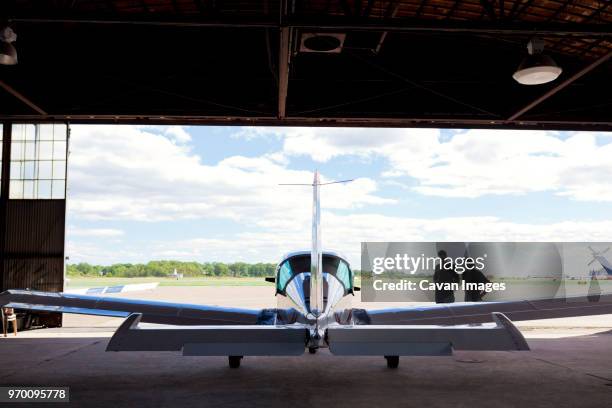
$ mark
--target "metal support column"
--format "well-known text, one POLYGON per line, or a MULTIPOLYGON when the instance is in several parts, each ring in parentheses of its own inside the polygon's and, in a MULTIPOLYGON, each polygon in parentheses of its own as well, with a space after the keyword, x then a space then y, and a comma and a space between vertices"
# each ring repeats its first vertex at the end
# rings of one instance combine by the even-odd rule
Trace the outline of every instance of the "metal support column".
POLYGON ((4 277, 5 259, 6 237, 7 206, 9 194, 10 172, 11 143, 12 135, 12 122, 3 122, 2 125, 3 134, 2 143, 2 160, 0 184, 0 291, 6 290, 4 277))

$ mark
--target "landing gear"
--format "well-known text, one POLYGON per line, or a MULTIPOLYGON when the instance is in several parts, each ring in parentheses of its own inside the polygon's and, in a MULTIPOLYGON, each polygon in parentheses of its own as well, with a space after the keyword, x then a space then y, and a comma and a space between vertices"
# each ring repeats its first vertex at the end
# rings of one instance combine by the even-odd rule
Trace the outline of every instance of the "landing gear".
POLYGON ((229 367, 232 368, 238 368, 240 367, 241 359, 244 357, 242 356, 228 356, 229 363, 229 367))
POLYGON ((385 356, 385 358, 387 362, 387 367, 393 369, 394 369, 398 368, 399 364, 399 356, 385 356))
POLYGON ((317 348, 313 347, 309 347, 308 349, 310 354, 316 354, 317 350, 317 348))

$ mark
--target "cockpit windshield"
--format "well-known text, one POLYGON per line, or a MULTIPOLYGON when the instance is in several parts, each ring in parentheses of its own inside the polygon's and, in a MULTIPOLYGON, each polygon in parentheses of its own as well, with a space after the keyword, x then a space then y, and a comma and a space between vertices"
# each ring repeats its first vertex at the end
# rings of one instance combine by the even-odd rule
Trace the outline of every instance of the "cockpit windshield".
MULTIPOLYGON (((278 293, 284 293, 288 283, 294 276, 301 273, 310 272, 311 265, 310 258, 310 254, 304 254, 290 257, 281 263, 278 268, 276 283, 278 293)), ((343 285, 348 292, 352 292, 353 288, 353 276, 349 266, 346 262, 336 255, 323 254, 322 260, 323 262, 323 273, 327 273, 336 277, 343 285)))

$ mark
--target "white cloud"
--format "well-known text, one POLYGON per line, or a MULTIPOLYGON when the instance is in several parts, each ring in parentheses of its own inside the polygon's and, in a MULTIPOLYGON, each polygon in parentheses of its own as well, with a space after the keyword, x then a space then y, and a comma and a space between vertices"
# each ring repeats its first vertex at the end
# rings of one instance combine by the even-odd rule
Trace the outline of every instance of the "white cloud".
POLYGON ((612 201, 612 141, 609 134, 580 132, 570 133, 568 139, 561 139, 558 132, 499 130, 469 130, 458 132, 446 140, 438 129, 358 129, 336 128, 260 128, 248 131, 249 134, 263 135, 267 133, 284 138, 283 152, 288 155, 307 155, 316 161, 325 162, 339 156, 356 156, 364 159, 383 158, 389 167, 382 173, 383 177, 412 177, 419 182, 414 191, 426 195, 446 197, 479 197, 485 195, 518 195, 533 192, 549 192, 581 201, 612 201))
POLYGON ((184 127, 180 126, 169 126, 165 128, 165 134, 171 137, 175 140, 180 143, 186 143, 191 141, 191 135, 186 131, 184 127))
MULTIPOLYGON (((468 242, 491 241, 504 242, 597 241, 612 242, 612 221, 570 221, 542 224, 508 222, 496 217, 452 217, 437 219, 398 217, 375 214, 338 215, 325 210, 322 222, 323 227, 322 236, 324 248, 338 251, 344 254, 355 268, 360 268, 360 242, 365 241, 449 241, 468 242)), ((71 247, 79 254, 98 259, 117 259, 123 262, 156 259, 171 259, 233 262, 237 261, 256 262, 277 262, 284 253, 296 250, 308 250, 310 246, 309 222, 303 221, 294 225, 295 229, 270 228, 227 235, 211 234, 200 238, 171 241, 151 241, 139 252, 124 252, 119 256, 101 248, 101 256, 88 244, 84 244, 84 249, 74 242, 71 247)))
MULTIPOLYGON (((309 248, 310 235, 311 191, 308 187, 282 186, 278 183, 310 183, 312 178, 311 172, 289 169, 290 159, 296 155, 307 155, 322 162, 348 155, 356 156, 365 161, 381 157, 388 165, 382 182, 434 196, 477 197, 488 194, 525 194, 538 191, 548 191, 577 200, 612 201, 612 137, 604 144, 592 133, 574 133, 564 140, 549 132, 517 132, 470 130, 457 133, 450 139, 441 138, 438 129, 386 129, 292 128, 284 129, 244 128, 242 137, 273 137, 282 139, 283 150, 257 157, 230 156, 214 164, 205 164, 191 149, 188 138, 180 135, 186 130, 130 126, 74 126, 70 162, 68 212, 72 219, 150 221, 189 219, 220 219, 240 222, 242 232, 227 234, 205 230, 196 239, 163 240, 163 232, 150 240, 136 243, 114 250, 94 239, 121 237, 121 230, 72 226, 69 230, 68 252, 72 259, 106 263, 168 258, 207 261, 276 261, 286 251, 309 248), (415 178, 419 184, 406 183, 406 175, 415 178)), ((396 203, 380 195, 378 182, 370 178, 361 178, 352 183, 329 186, 323 194, 323 241, 325 247, 346 253, 353 264, 359 265, 360 241, 540 241, 563 240, 612 241, 612 221, 598 222, 576 220, 543 225, 508 221, 487 216, 426 219, 376 214, 376 206, 396 203)))
POLYGON ((190 142, 192 139, 190 134, 189 134, 184 126, 174 126, 176 125, 168 126, 146 125, 140 125, 138 126, 134 126, 134 128, 148 132, 158 133, 164 135, 173 141, 179 144, 190 142))
MULTIPOLYGON (((230 156, 213 165, 204 165, 200 157, 192 152, 188 144, 178 144, 165 132, 132 126, 74 126, 72 134, 72 154, 70 158, 69 211, 74 217, 98 220, 120 219, 142 221, 154 221, 190 218, 213 218, 230 219, 250 225, 272 227, 291 227, 295 220, 305 220, 309 215, 310 193, 307 188, 278 186, 279 183, 310 183, 313 175, 308 171, 290 170, 282 155, 273 154, 256 157, 230 156)), ((394 202, 377 195, 377 183, 370 179, 362 178, 347 185, 339 185, 330 190, 326 198, 326 207, 336 209, 347 209, 394 202)))
POLYGON ((115 238, 124 235, 124 231, 119 229, 105 228, 81 228, 70 224, 67 228, 67 232, 70 236, 87 237, 110 237, 115 238))
POLYGON ((147 251, 139 251, 128 248, 111 248, 106 245, 83 241, 78 237, 68 240, 66 244, 66 253, 69 263, 87 262, 93 264, 109 265, 114 263, 137 262, 146 262, 150 260, 151 253, 147 251))

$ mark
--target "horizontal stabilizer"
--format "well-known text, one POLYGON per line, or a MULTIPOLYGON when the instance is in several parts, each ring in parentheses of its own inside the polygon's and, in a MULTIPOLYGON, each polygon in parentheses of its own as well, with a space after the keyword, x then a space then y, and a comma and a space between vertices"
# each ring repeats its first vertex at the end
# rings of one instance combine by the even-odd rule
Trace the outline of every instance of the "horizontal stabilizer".
POLYGON ((237 326, 190 326, 148 325, 142 328, 139 324, 142 316, 138 314, 131 314, 117 330, 111 339, 107 347, 107 351, 183 351, 183 355, 194 356, 285 356, 300 355, 304 353, 308 335, 307 328, 298 325, 281 327, 271 325, 237 326))
POLYGON ((451 326, 419 325, 409 326, 387 325, 389 326, 362 325, 329 327, 327 333, 328 344, 331 352, 337 355, 358 355, 431 356, 450 355, 453 350, 530 350, 521 332, 502 314, 496 312, 493 316, 494 322, 476 326, 471 325, 451 326))

